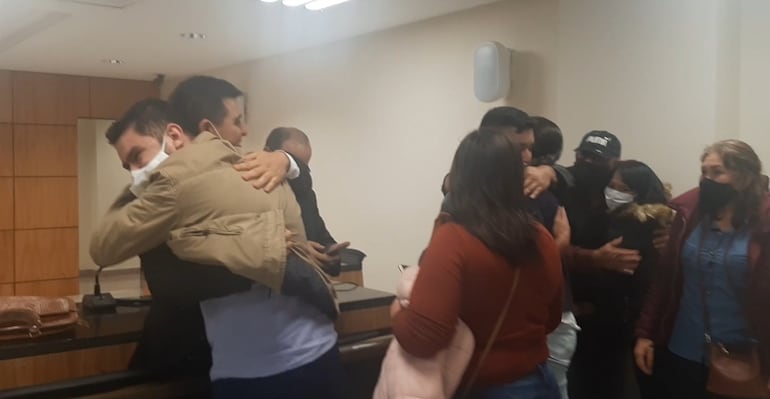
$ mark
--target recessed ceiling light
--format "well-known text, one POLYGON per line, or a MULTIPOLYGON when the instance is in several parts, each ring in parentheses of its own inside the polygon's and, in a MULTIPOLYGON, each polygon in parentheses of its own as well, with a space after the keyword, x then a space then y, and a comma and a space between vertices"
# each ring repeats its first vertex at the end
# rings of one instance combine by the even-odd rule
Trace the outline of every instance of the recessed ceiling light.
POLYGON ((102 62, 108 64, 123 64, 124 62, 123 60, 117 59, 103 59, 102 62))
POLYGON ((206 34, 202 33, 194 32, 191 32, 187 33, 182 33, 179 35, 183 38, 194 40, 201 40, 207 38, 206 34))
POLYGON ((308 3, 313 0, 282 0, 282 4, 289 7, 294 7, 302 5, 308 3))
POLYGON ((321 10, 333 6, 334 6, 345 2, 349 0, 315 0, 305 5, 308 10, 321 10))

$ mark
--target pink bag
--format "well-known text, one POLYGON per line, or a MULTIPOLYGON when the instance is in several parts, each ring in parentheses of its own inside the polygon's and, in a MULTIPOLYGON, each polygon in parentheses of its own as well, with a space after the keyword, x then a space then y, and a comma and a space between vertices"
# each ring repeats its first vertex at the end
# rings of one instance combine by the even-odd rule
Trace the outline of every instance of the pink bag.
MULTIPOLYGON (((451 397, 457 389, 473 353, 474 345, 474 338, 472 333, 464 323, 458 321, 457 331, 448 348, 441 351, 434 357, 429 359, 417 358, 404 351, 395 338, 391 342, 382 365, 380 376, 373 397, 375 399, 415 398, 426 399, 442 399, 451 397)), ((410 267, 405 269, 396 293, 397 300, 401 301, 403 305, 407 305, 413 283, 419 271, 419 267, 410 267)))
MULTIPOLYGON (((379 379, 374 392, 373 399, 445 399, 453 397, 461 382, 474 350, 475 342, 472 332, 462 321, 458 320, 456 332, 449 346, 431 358, 425 359, 412 356, 403 349, 394 338, 391 342, 383 362, 379 379)), ((396 293, 397 300, 401 301, 403 306, 407 306, 412 287, 419 271, 419 267, 409 267, 404 272, 396 293)), ((517 285, 519 274, 517 270, 509 297, 499 317, 492 335, 479 360, 480 365, 489 351, 508 309, 517 285)), ((470 378, 470 385, 477 375, 477 369, 470 378)))

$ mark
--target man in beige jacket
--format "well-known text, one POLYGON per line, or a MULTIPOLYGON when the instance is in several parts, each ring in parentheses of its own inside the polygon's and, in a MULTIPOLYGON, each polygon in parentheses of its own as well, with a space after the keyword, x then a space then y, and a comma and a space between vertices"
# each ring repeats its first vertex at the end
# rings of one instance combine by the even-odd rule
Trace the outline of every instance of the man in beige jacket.
MULTIPOLYGON (((215 268, 224 268, 256 282, 249 291, 201 301, 206 335, 212 349, 213 364, 210 373, 215 398, 241 397, 243 391, 271 392, 271 398, 296 397, 298 387, 311 392, 328 392, 318 397, 339 398, 331 384, 340 369, 333 320, 338 311, 333 292, 319 267, 302 254, 304 234, 299 208, 289 187, 283 183, 269 193, 255 189, 231 167, 242 158, 231 143, 222 139, 213 123, 196 136, 173 122, 174 112, 161 100, 146 100, 137 104, 106 133, 125 167, 131 171, 134 183, 116 201, 93 236, 90 253, 97 264, 104 266, 117 263, 165 244, 182 260, 215 268), (287 230, 293 235, 287 239, 287 230)), ((180 268, 178 285, 185 285, 184 269, 180 268)))
MULTIPOLYGON (((334 294, 326 286, 328 298, 318 295, 325 277, 319 269, 310 274, 311 263, 293 270, 295 274, 286 275, 287 257, 292 251, 302 257, 305 234, 299 207, 290 188, 284 183, 270 193, 250 187, 232 167, 242 157, 231 144, 209 132, 201 132, 195 139, 186 135, 178 125, 162 120, 161 115, 169 113, 167 104, 160 100, 149 99, 136 104, 121 121, 116 122, 110 129, 118 139, 110 144, 117 145, 119 141, 155 139, 161 137, 161 151, 142 168, 131 170, 135 183, 125 190, 111 207, 92 236, 90 254, 96 264, 102 266, 114 265, 166 243, 177 257, 186 261, 228 268, 232 272, 264 285, 277 293, 288 287, 288 295, 306 294, 311 287, 298 285, 314 280, 315 306, 322 299, 332 299, 334 294), (150 117, 142 128, 136 121, 150 117)), ((324 300, 326 307, 322 309, 333 318, 336 312, 330 312, 333 301, 324 300)))

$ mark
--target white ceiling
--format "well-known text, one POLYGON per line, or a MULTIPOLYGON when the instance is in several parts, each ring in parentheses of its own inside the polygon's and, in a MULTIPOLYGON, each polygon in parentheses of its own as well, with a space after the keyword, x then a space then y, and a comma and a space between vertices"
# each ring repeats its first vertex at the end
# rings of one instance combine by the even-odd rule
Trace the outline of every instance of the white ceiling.
POLYGON ((0 0, 0 69, 4 69, 140 79, 151 79, 157 74, 184 75, 300 49, 422 20, 494 2, 499 0, 355 0, 321 11, 309 11, 303 7, 289 8, 277 3, 264 3, 258 0, 77 0, 82 2, 129 3, 125 8, 99 7, 66 0, 0 0), (208 35, 204 40, 183 39, 179 35, 184 32, 199 32, 208 35), (104 59, 121 59, 124 64, 114 65, 104 63, 104 59))

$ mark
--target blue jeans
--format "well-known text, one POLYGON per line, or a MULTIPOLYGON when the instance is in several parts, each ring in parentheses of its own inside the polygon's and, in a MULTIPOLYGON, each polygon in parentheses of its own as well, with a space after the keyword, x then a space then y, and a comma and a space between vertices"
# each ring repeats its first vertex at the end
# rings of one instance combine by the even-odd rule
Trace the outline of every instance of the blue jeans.
POLYGON ((567 387, 567 372, 573 355, 577 345, 577 334, 578 328, 574 316, 570 313, 565 313, 559 326, 547 337, 548 347, 550 352, 548 365, 554 376, 559 387, 562 399, 569 399, 567 387))
POLYGON ((471 395, 472 398, 485 399, 560 399, 560 395, 559 388, 553 375, 545 363, 538 366, 537 371, 512 383, 501 385, 481 391, 471 395))

